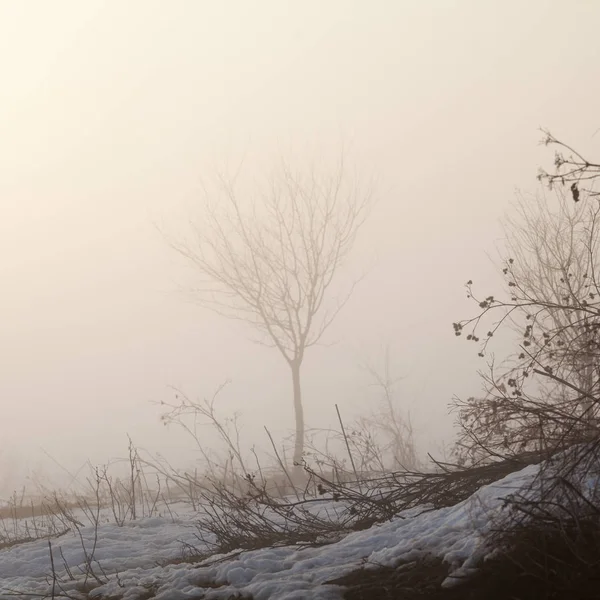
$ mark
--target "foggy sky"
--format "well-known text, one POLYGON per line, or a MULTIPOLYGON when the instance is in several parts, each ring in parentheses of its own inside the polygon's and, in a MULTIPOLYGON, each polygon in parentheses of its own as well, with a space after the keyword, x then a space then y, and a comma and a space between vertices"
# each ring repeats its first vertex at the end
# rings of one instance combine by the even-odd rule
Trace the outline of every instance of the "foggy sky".
POLYGON ((350 417, 374 397, 359 363, 380 356, 383 345, 391 345, 394 371, 404 377, 397 390, 412 415, 420 443, 433 448, 452 433, 446 406, 454 394, 467 395, 478 391, 475 369, 481 366, 472 347, 453 337, 451 323, 472 313, 461 285, 471 277, 485 289, 497 281, 490 259, 501 234, 498 222, 519 189, 535 193, 537 166, 552 167, 552 151, 539 145, 541 125, 583 151, 599 156, 598 75, 600 4, 590 0, 509 2, 455 1, 188 1, 0 0, 0 404, 0 485, 13 486, 25 473, 59 463, 69 470, 125 454, 128 433, 139 445, 183 462, 193 458, 188 441, 161 426, 159 401, 173 398, 168 386, 179 386, 192 396, 210 395, 226 377, 233 380, 223 397, 224 410, 242 411, 246 441, 261 444, 265 424, 279 437, 293 426, 287 367, 274 351, 253 345, 243 324, 224 320, 188 302, 178 290, 193 278, 157 233, 156 222, 176 230, 199 195, 199 180, 217 164, 249 154, 257 164, 270 165, 283 148, 309 158, 321 149, 347 145, 359 171, 376 177, 378 203, 362 232, 348 274, 368 274, 329 334, 330 346, 310 352, 304 369, 306 420, 316 427, 335 423, 334 402, 350 417))

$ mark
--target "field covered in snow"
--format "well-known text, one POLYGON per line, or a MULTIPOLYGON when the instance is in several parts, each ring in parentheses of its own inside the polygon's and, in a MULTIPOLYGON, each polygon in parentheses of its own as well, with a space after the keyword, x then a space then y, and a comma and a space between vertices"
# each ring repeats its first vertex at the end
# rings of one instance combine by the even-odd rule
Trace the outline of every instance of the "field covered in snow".
MULTIPOLYGON (((160 516, 130 520, 120 526, 110 521, 110 514, 102 512, 98 527, 88 526, 76 529, 51 540, 53 571, 48 540, 44 539, 14 545, 0 550, 0 598, 73 597, 174 600, 188 598, 215 598, 250 597, 258 600, 275 599, 288 600, 306 598, 325 599, 342 598, 343 588, 327 583, 359 568, 390 566, 427 556, 442 558, 450 567, 450 575, 443 584, 451 586, 455 579, 471 572, 491 551, 485 540, 486 533, 499 515, 506 497, 529 486, 534 480, 539 467, 529 466, 481 489, 455 506, 436 509, 424 506, 405 511, 388 521, 316 544, 269 547, 206 557, 199 562, 189 560, 190 549, 209 555, 209 548, 200 540, 210 535, 199 535, 197 516, 185 503, 172 505, 160 516)), ((331 499, 316 503, 312 510, 334 512, 339 509, 339 503, 331 499)))

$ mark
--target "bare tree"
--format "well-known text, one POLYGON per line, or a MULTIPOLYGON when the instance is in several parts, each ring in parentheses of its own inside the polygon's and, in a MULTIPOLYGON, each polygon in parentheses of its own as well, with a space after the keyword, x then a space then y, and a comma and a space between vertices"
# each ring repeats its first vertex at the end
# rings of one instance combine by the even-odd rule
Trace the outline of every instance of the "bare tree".
MULTIPOLYGON (((477 343, 481 357, 487 355, 493 337, 499 329, 509 326, 518 332, 518 348, 500 369, 491 362, 489 373, 484 374, 485 397, 458 401, 461 451, 471 457, 506 457, 530 450, 551 452, 580 440, 596 436, 600 426, 600 287, 598 267, 600 256, 600 203, 586 193, 588 202, 572 202, 557 188, 551 198, 521 199, 514 212, 505 222, 506 245, 502 265, 506 293, 501 297, 477 295, 470 280, 467 284, 467 294, 478 306, 476 317, 453 324, 457 336, 466 333, 467 340, 477 343)), ((566 163, 559 160, 557 169, 566 163)))
POLYGON ((589 393, 593 385, 595 354, 593 346, 594 333, 591 324, 597 320, 595 312, 591 314, 587 310, 596 298, 593 287, 596 279, 596 266, 600 257, 600 232, 598 225, 600 206, 597 202, 573 204, 557 189, 554 205, 547 197, 537 196, 532 202, 521 198, 516 207, 516 214, 505 220, 506 250, 512 261, 507 263, 505 275, 518 284, 520 294, 545 305, 548 309, 536 319, 537 336, 529 336, 530 345, 539 352, 543 350, 549 355, 546 360, 555 363, 559 360, 568 378, 589 393), (561 344, 546 343, 551 333, 561 330, 561 344))
POLYGON ((363 432, 363 437, 371 439, 380 456, 388 461, 388 466, 393 470, 416 470, 420 467, 415 444, 413 427, 409 413, 403 413, 398 405, 396 394, 396 386, 401 378, 394 376, 391 361, 391 351, 389 345, 385 347, 383 362, 380 368, 368 362, 363 365, 371 378, 371 386, 375 387, 381 395, 381 400, 378 405, 373 408, 368 416, 359 417, 357 430, 363 432))
POLYGON ((350 297, 356 282, 342 295, 332 299, 332 281, 352 249, 358 231, 366 218, 371 196, 369 189, 364 189, 346 171, 341 159, 333 174, 313 167, 301 172, 293 170, 284 162, 250 193, 240 194, 238 178, 219 175, 212 195, 205 187, 202 222, 191 222, 192 235, 186 240, 171 241, 171 246, 189 262, 207 280, 193 292, 202 305, 224 316, 245 321, 261 333, 259 342, 275 347, 283 357, 291 372, 295 421, 294 465, 301 465, 305 433, 301 381, 301 370, 306 350, 317 344, 350 297))

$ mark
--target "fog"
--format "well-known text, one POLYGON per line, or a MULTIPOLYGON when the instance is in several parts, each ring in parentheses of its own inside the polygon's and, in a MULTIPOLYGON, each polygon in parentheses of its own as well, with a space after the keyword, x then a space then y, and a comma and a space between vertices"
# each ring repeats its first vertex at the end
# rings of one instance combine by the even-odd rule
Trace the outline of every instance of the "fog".
POLYGON ((452 321, 472 314, 462 285, 468 278, 493 288, 498 278, 491 260, 502 237, 499 221, 519 190, 536 193, 538 166, 552 167, 552 151, 539 145, 542 126, 584 151, 598 149, 598 4, 584 1, 566 2, 393 1, 261 2, 24 0, 0 2, 0 263, 2 290, 0 301, 0 493, 4 494, 31 479, 76 472, 88 459, 95 465, 126 454, 128 433, 137 445, 183 465, 196 459, 190 443, 179 431, 162 425, 160 402, 173 399, 172 385, 195 397, 209 396, 226 379, 232 380, 221 397, 223 414, 240 411, 245 444, 266 444, 264 425, 279 440, 294 429, 288 369, 276 351, 252 343, 252 331, 241 322, 225 320, 192 302, 184 290, 194 285, 194 274, 168 246, 158 229, 179 232, 201 194, 200 182, 220 166, 244 161, 249 170, 267 170, 282 154, 308 160, 346 148, 353 170, 375 181, 376 201, 341 278, 365 277, 319 347, 310 350, 303 370, 306 423, 317 428, 336 425, 335 403, 349 419, 376 400, 363 363, 381 364, 384 347, 389 346, 401 407, 410 412, 420 450, 437 450, 452 439, 451 397, 477 393, 480 362, 471 346, 453 337, 452 321))

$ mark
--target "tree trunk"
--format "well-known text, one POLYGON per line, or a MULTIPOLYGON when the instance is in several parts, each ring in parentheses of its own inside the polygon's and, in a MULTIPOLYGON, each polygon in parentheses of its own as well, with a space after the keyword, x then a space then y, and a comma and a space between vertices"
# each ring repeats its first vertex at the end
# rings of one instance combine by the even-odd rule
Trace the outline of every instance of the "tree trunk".
POLYGON ((293 471, 295 475, 301 475, 303 469, 301 465, 303 456, 305 431, 304 416, 301 393, 300 372, 300 362, 291 362, 293 389, 293 398, 295 422, 295 440, 293 458, 294 467, 293 471))

